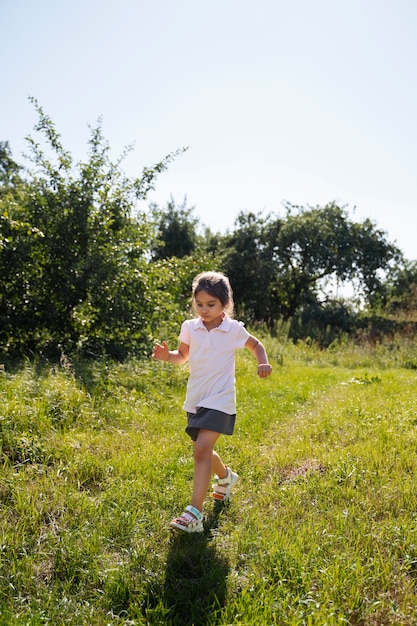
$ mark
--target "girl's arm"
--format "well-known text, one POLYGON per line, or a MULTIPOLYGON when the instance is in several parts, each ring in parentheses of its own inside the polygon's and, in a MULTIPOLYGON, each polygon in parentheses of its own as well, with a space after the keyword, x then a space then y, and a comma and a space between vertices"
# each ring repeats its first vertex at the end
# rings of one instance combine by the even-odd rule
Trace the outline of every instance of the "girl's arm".
POLYGON ((272 367, 269 363, 265 348, 261 342, 253 336, 251 334, 245 344, 245 347, 251 351, 254 355, 257 360, 258 364, 258 373, 259 377, 264 378, 268 377, 272 371, 272 367))
POLYGON ((167 344, 165 341, 160 344, 156 344, 153 350, 152 358, 159 360, 165 361, 176 364, 181 364, 185 363, 188 359, 189 353, 189 347, 186 343, 181 342, 177 350, 170 351, 167 344))

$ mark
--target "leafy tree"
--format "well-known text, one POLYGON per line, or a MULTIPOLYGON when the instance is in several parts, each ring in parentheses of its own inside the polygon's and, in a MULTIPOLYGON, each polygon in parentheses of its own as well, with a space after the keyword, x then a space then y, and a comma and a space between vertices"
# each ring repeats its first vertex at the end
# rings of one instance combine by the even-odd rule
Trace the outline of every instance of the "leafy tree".
POLYGON ((167 259, 173 257, 181 258, 187 256, 192 255, 195 249, 198 236, 196 229, 199 220, 193 217, 194 208, 187 208, 186 203, 186 197, 180 206, 177 206, 172 198, 162 210, 157 206, 152 204, 152 211, 158 225, 156 239, 152 247, 152 257, 154 260, 167 259))
POLYGON ((251 321, 262 320, 272 326, 279 318, 290 319, 308 310, 318 311, 316 305, 322 302, 320 295, 330 281, 355 281, 357 290, 367 302, 373 302, 378 296, 382 287, 384 272, 388 271, 393 262, 401 258, 401 252, 386 240, 384 232, 380 230, 369 220, 359 223, 350 221, 347 210, 331 203, 324 207, 306 208, 286 204, 286 218, 268 216, 263 218, 252 214, 241 214, 238 218, 234 232, 224 239, 224 245, 228 252, 225 257, 225 266, 234 287, 238 309, 244 310, 251 321))
POLYGON ((40 118, 34 130, 43 136, 51 157, 47 157, 40 144, 31 137, 27 138, 30 151, 29 158, 34 167, 28 171, 26 182, 17 178, 19 171, 6 148, 1 153, 1 197, 0 266, 3 278, 0 302, 0 343, 4 351, 59 349, 71 350, 77 348, 99 354, 105 351, 121 357, 133 348, 138 352, 148 349, 152 329, 150 323, 157 310, 162 311, 165 299, 155 302, 159 292, 152 290, 156 280, 172 280, 169 270, 159 267, 160 277, 154 277, 159 268, 150 269, 148 260, 154 226, 144 213, 137 210, 138 201, 146 199, 148 193, 154 186, 156 178, 181 151, 170 154, 152 168, 144 168, 139 178, 129 180, 119 167, 123 157, 116 163, 111 162, 108 145, 103 138, 100 124, 90 133, 88 162, 74 165, 71 155, 63 149, 60 138, 52 122, 36 101, 31 99, 40 118), (14 202, 10 202, 10 188, 13 181, 19 192, 14 191, 14 202))
POLYGON ((377 297, 382 283, 384 272, 388 270, 393 262, 401 258, 401 253, 395 246, 386 240, 386 233, 379 229, 368 218, 362 222, 352 222, 345 208, 341 208, 333 202, 323 207, 297 207, 287 204, 287 216, 280 233, 277 250, 280 291, 288 294, 284 313, 285 317, 292 317, 300 306, 317 299, 320 288, 330 281, 352 281, 356 283, 357 291, 366 301, 370 302, 377 297))
POLYGON ((9 144, 8 142, 0 142, 0 192, 2 196, 19 186, 22 183, 21 174, 22 167, 13 160, 9 144))
POLYGON ((32 315, 29 304, 29 296, 30 286, 37 271, 31 259, 31 250, 39 238, 43 237, 43 233, 35 226, 31 224, 23 207, 24 200, 29 194, 29 188, 22 176, 23 168, 13 160, 9 146, 7 142, 2 142, 0 146, 0 273, 1 277, 0 300, 0 335, 4 349, 9 350, 24 340, 25 328, 33 322, 32 315))
POLYGON ((273 260, 271 251, 273 247, 273 243, 270 238, 273 234, 269 217, 264 218, 251 212, 246 214, 242 212, 238 215, 233 232, 226 235, 220 242, 220 251, 223 259, 222 264, 225 272, 231 280, 236 308, 237 315, 251 321, 261 320, 269 321, 271 313, 270 308, 270 288, 273 269, 273 260))
POLYGON ((383 286, 383 297, 381 297, 381 311, 390 314, 401 315, 406 317, 415 316, 417 311, 417 261, 404 261, 403 263, 397 264, 387 276, 383 286))

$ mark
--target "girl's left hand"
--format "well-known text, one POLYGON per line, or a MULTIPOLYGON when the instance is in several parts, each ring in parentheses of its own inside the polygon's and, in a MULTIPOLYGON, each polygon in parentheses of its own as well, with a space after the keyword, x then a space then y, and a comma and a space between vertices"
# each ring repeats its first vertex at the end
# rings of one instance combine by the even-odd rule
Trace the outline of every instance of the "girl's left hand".
POLYGON ((272 372, 272 367, 270 364, 266 363, 267 364, 259 364, 258 367, 258 376, 261 378, 265 378, 269 376, 272 372))

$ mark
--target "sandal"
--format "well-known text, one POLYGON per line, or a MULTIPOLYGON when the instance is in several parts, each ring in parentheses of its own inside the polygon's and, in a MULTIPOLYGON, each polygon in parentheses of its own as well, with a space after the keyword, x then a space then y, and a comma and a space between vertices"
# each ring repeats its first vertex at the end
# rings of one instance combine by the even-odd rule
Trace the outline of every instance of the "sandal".
POLYGON ((183 514, 177 518, 174 518, 170 523, 170 528, 190 533, 196 533, 204 531, 203 522, 203 514, 196 508, 190 505, 186 507, 186 508, 183 514))
POLYGON ((230 499, 231 491, 236 484, 239 478, 238 474, 234 473, 228 466, 227 468, 227 476, 221 479, 217 477, 217 481, 212 486, 213 491, 211 494, 212 498, 218 501, 226 501, 230 499))

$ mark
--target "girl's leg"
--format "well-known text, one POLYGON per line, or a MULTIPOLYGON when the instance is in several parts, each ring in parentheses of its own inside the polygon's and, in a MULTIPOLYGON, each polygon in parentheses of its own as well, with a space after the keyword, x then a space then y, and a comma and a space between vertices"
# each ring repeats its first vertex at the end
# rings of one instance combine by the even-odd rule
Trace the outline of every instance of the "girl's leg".
POLYGON ((193 493, 191 505, 202 511, 203 503, 207 493, 211 479, 213 468, 216 473, 218 469, 222 475, 227 473, 218 455, 213 450, 215 444, 220 434, 211 430, 200 429, 197 440, 194 443, 194 478, 193 493))
POLYGON ((227 477, 228 473, 226 466, 225 466, 217 452, 213 450, 212 457, 212 469, 213 473, 217 475, 217 477, 221 479, 227 477))

